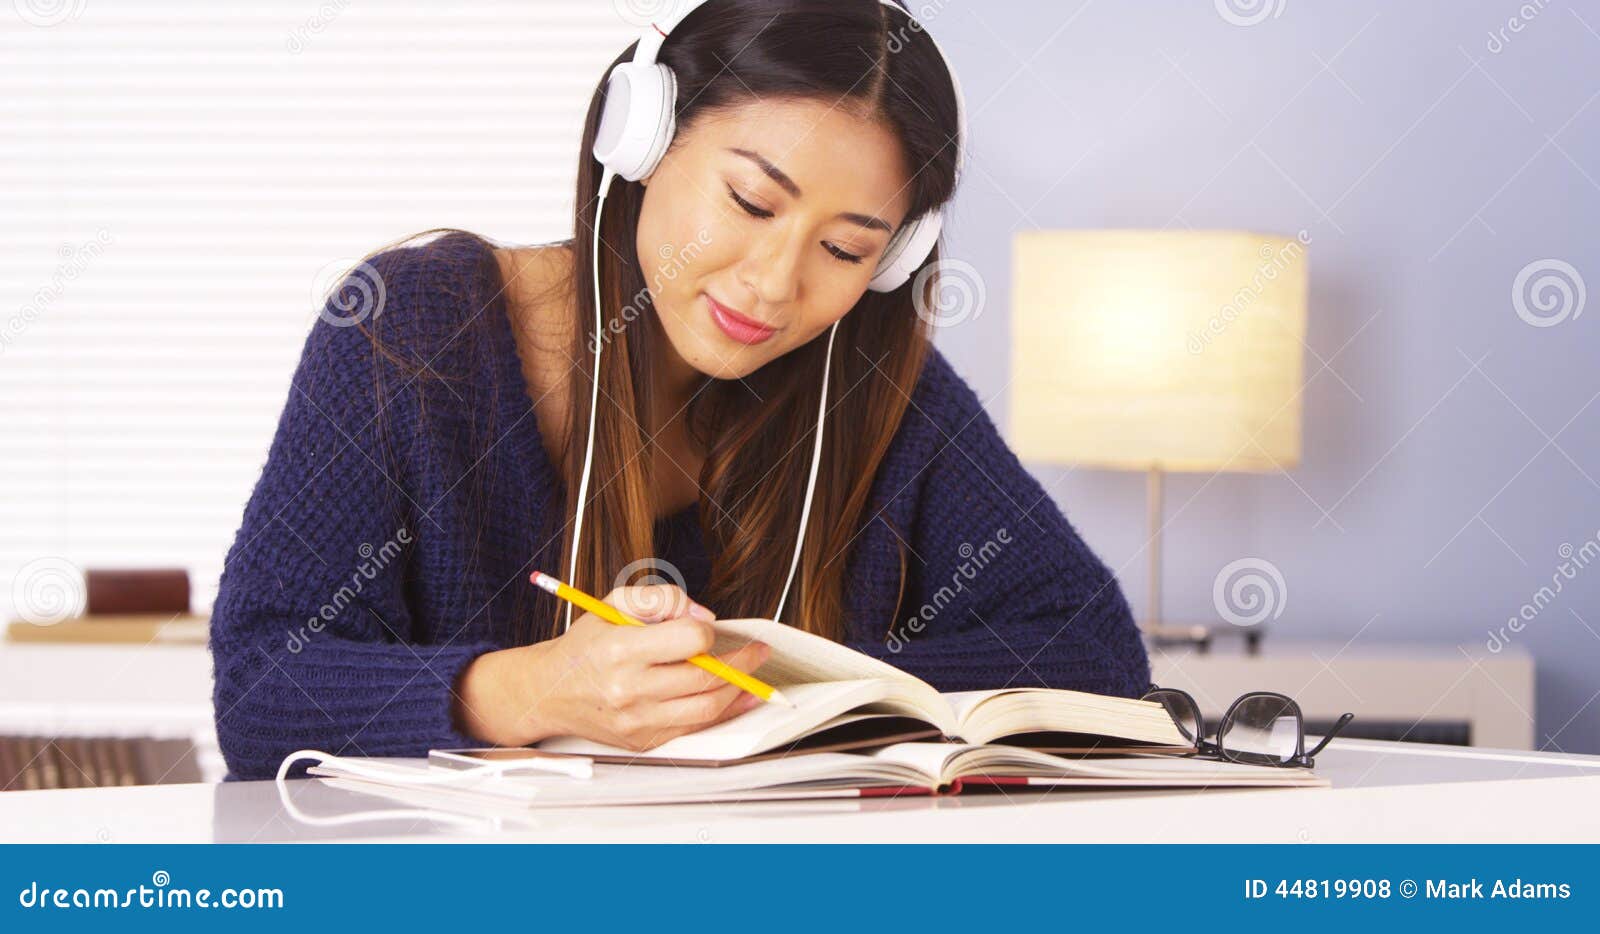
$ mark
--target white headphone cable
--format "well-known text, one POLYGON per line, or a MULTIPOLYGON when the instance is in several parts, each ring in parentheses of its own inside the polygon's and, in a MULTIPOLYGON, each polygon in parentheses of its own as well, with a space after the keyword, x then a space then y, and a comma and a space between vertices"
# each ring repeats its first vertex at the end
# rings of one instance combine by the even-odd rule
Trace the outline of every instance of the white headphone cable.
MULTIPOLYGON (((576 587, 578 551, 585 510, 585 503, 594 453, 599 390, 600 364, 604 326, 601 308, 600 275, 600 229, 603 218, 603 210, 610 183, 616 176, 610 168, 605 168, 600 185, 598 203, 595 218, 591 259, 593 271, 595 324, 591 398, 587 434, 586 449, 578 493, 571 556, 567 581, 576 587)), ((564 632, 572 626, 573 604, 567 600, 564 632)))
POLYGON ((478 829, 499 827, 499 819, 470 817, 427 808, 375 809, 330 816, 311 815, 300 808, 288 793, 287 774, 295 762, 314 759, 318 764, 339 763, 336 767, 355 779, 364 779, 387 785, 422 786, 444 786, 470 784, 481 778, 502 778, 512 771, 536 771, 567 775, 582 780, 593 776, 593 765, 590 759, 551 759, 535 763, 522 759, 513 766, 507 763, 490 763, 462 770, 417 770, 415 775, 370 765, 360 760, 337 756, 322 751, 305 749, 291 753, 281 762, 275 777, 275 784, 285 811, 297 820, 310 825, 333 826, 380 820, 411 820, 424 819, 456 823, 478 829))
POLYGON ((830 375, 832 349, 839 322, 837 319, 830 328, 825 356, 823 380, 819 399, 817 424, 811 466, 797 536, 796 545, 787 579, 772 618, 781 622, 783 608, 797 569, 808 519, 814 497, 814 491, 820 463, 830 375))

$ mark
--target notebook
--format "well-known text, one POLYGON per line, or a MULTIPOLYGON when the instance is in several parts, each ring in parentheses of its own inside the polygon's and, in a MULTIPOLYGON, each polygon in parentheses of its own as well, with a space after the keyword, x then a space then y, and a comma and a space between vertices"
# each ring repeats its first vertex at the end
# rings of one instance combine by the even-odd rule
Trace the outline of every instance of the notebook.
MULTIPOLYGON (((311 767, 309 773, 337 787, 373 792, 422 806, 501 806, 520 808, 687 803, 913 795, 951 795, 986 787, 1008 789, 1056 787, 1100 788, 1327 787, 1330 783, 1307 769, 1260 766, 1158 755, 1093 758, 1063 758, 1020 747, 916 742, 893 744, 864 753, 816 753, 735 764, 716 769, 685 769, 663 764, 597 764, 592 779, 530 773, 478 778, 455 786, 413 786, 404 780, 425 772, 467 768, 457 759, 432 755, 427 765, 414 760, 362 759, 367 774, 357 775, 340 768, 338 759, 311 767)), ((544 754, 532 749, 494 749, 498 762, 510 756, 536 757, 544 754)))
POLYGON ((669 764, 718 767, 800 752, 835 752, 921 739, 942 739, 974 745, 1002 743, 1055 753, 1193 752, 1193 747, 1159 703, 1060 689, 1023 688, 943 693, 902 670, 830 640, 765 618, 717 620, 714 653, 721 654, 758 639, 772 646, 772 656, 755 674, 781 690, 795 708, 769 703, 699 732, 674 738, 650 750, 640 753, 574 736, 553 737, 536 744, 544 752, 591 756, 601 762, 651 761, 669 764))

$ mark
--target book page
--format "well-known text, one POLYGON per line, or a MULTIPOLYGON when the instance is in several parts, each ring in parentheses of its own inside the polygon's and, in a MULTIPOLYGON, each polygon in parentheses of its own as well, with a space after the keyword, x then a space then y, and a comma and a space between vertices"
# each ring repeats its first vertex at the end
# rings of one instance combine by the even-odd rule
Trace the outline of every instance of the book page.
POLYGON ((1077 733, 1174 746, 1189 746, 1167 712, 1159 703, 1062 689, 1015 688, 998 690, 954 692, 942 696, 957 715, 961 739, 974 743, 987 743, 1008 736, 1033 732, 1077 733))
POLYGON ((713 653, 718 655, 735 650, 752 641, 762 641, 773 647, 772 657, 755 673, 763 680, 780 688, 807 683, 864 679, 886 679, 926 685, 914 676, 839 643, 770 619, 742 618, 717 620, 712 624, 718 633, 713 653))
MULTIPOLYGON (((350 774, 335 762, 311 767, 311 776, 343 782, 348 787, 429 802, 420 806, 537 807, 644 804, 679 801, 759 799, 771 789, 824 789, 928 784, 921 772, 895 763, 842 753, 818 753, 711 769, 683 769, 666 766, 596 764, 594 777, 586 780, 553 775, 525 774, 422 787, 384 779, 382 773, 350 774)), ((425 769, 397 767, 397 775, 423 773, 425 769)))
POLYGON ((1135 755, 1086 759, 1058 757, 1018 747, 988 746, 968 746, 952 757, 946 768, 950 776, 999 775, 1136 786, 1325 786, 1328 782, 1306 769, 1254 765, 1187 757, 1135 755))
POLYGON ((947 785, 957 776, 953 774, 952 765, 961 754, 981 747, 964 744, 928 742, 903 742, 886 746, 870 754, 874 759, 897 763, 927 776, 928 783, 935 787, 947 785))
POLYGON ((965 722, 973 709, 989 698, 1006 692, 1002 690, 980 690, 945 693, 943 696, 950 705, 958 721, 965 722))

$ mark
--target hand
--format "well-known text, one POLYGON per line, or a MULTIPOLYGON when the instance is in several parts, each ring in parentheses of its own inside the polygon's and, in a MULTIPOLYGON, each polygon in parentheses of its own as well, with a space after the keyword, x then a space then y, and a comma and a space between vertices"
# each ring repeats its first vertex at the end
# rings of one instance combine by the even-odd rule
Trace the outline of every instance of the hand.
MULTIPOLYGON (((574 619, 572 627, 554 640, 483 654, 464 670, 457 689, 456 722, 463 733, 499 745, 525 745, 555 735, 574 735, 636 751, 650 749, 680 735, 696 731, 749 710, 763 701, 685 661, 692 656, 709 651, 714 640, 713 615, 672 584, 615 588, 602 601, 650 625, 643 627, 616 626, 588 612, 574 619)), ((721 657, 728 665, 753 673, 770 655, 770 646, 756 641, 721 657)))

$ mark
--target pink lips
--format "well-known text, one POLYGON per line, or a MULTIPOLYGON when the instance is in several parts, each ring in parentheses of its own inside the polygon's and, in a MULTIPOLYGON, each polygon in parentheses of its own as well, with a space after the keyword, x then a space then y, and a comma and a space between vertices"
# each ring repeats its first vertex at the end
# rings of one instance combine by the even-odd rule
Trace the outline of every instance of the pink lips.
POLYGON ((777 330, 740 315, 706 295, 707 303, 711 318, 726 335, 737 342, 748 345, 757 344, 771 337, 777 330))

